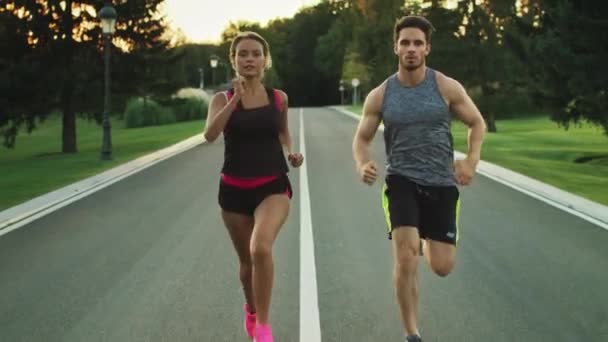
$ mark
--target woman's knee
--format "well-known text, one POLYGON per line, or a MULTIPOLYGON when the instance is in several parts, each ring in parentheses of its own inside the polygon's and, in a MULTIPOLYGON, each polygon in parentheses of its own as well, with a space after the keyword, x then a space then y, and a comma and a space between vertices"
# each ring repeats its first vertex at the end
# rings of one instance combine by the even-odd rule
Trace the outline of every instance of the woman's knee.
POLYGON ((286 219, 288 212, 288 200, 281 198, 284 196, 271 196, 264 200, 260 206, 256 209, 255 216, 255 223, 250 244, 251 257, 254 263, 264 258, 271 257, 273 244, 280 230, 286 219))
POLYGON ((272 256, 272 242, 265 239, 252 239, 250 250, 251 250, 251 258, 253 263, 255 263, 270 257, 272 256))

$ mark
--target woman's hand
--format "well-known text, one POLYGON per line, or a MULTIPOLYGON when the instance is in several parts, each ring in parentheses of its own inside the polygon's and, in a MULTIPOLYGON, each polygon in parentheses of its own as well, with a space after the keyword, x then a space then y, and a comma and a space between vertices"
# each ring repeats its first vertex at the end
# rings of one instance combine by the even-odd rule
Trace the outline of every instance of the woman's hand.
POLYGON ((304 158, 302 154, 300 153, 291 153, 289 154, 288 155, 288 160, 290 163, 292 167, 296 168, 301 166, 303 162, 304 158))
POLYGON ((241 76, 237 76, 232 82, 234 90, 234 92, 233 96, 235 99, 237 101, 241 99, 245 92, 245 79, 241 76))

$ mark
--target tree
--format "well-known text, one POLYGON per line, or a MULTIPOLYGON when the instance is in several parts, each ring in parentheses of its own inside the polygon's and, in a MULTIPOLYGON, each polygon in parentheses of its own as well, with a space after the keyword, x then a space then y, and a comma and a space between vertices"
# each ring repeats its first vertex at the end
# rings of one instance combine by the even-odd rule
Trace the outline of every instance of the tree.
POLYGON ((333 85, 333 89, 330 93, 336 96, 328 100, 332 103, 340 102, 339 87, 341 81, 351 80, 348 77, 353 75, 345 75, 344 70, 351 72, 352 68, 345 65, 348 61, 355 61, 360 62, 360 56, 356 55, 348 57, 346 52, 350 49, 352 54, 356 54, 353 48, 353 31, 355 27, 355 22, 353 14, 354 9, 349 1, 330 1, 331 13, 337 16, 333 22, 328 32, 318 38, 314 54, 314 64, 317 69, 330 86, 333 85))
MULTIPOLYGON (((5 137, 5 146, 13 147, 18 129, 26 122, 29 130, 34 127, 37 118, 44 118, 51 109, 58 108, 62 111, 62 153, 77 153, 76 136, 76 113, 100 113, 103 76, 102 42, 99 21, 96 15, 103 5, 102 0, 61 0, 37 1, 17 0, 0 4, 0 19, 14 26, 16 35, 8 49, 3 49, 1 60, 6 60, 5 51, 10 51, 16 46, 23 62, 3 63, 2 73, 13 75, 3 86, 14 89, 14 96, 7 99, 10 113, 0 119, 0 123, 5 137), (34 98, 36 105, 25 105, 21 100, 35 94, 45 94, 34 98), (26 83, 17 80, 30 77, 32 72, 37 72, 32 82, 26 83)), ((163 0, 117 0, 115 6, 119 14, 116 33, 113 41, 115 53, 113 67, 115 83, 113 91, 128 93, 140 76, 134 64, 137 58, 129 59, 129 54, 134 51, 134 57, 138 52, 161 46, 159 42, 165 27, 157 9, 163 0)))
POLYGON ((359 0, 357 4, 356 20, 357 24, 354 33, 354 47, 361 57, 361 61, 369 66, 371 78, 371 84, 379 84, 391 74, 395 72, 397 60, 394 53, 393 30, 396 19, 402 16, 405 12, 403 0, 359 0))
POLYGON ((327 33, 319 37, 317 43, 314 54, 314 64, 317 70, 327 79, 336 80, 332 83, 336 84, 341 77, 347 47, 352 41, 352 24, 347 22, 348 17, 342 16, 335 21, 327 33))
POLYGON ((132 29, 118 32, 117 37, 127 44, 127 49, 119 54, 118 63, 129 67, 117 77, 125 87, 116 91, 120 93, 135 94, 144 98, 152 96, 165 97, 174 92, 177 86, 167 74, 168 66, 173 64, 183 56, 169 49, 170 41, 165 35, 167 25, 164 18, 159 15, 158 8, 164 0, 142 0, 134 1, 130 0, 116 6, 118 12, 123 17, 123 21, 132 25, 132 29))
MULTIPOLYGON (((17 40, 27 42, 28 48, 22 51, 22 57, 30 64, 25 67, 21 63, 9 65, 4 71, 15 76, 9 80, 8 87, 12 87, 14 81, 31 72, 30 66, 36 71, 36 65, 44 65, 45 69, 30 83, 25 84, 21 83, 22 87, 16 87, 19 96, 13 99, 17 100, 21 97, 31 96, 36 90, 49 95, 35 100, 37 109, 45 108, 48 112, 51 108, 60 107, 63 111, 63 152, 76 152, 75 109, 72 99, 77 91, 76 80, 87 77, 81 71, 80 64, 74 62, 78 59, 77 50, 78 42, 82 41, 82 55, 86 55, 86 50, 91 48, 89 37, 81 32, 73 33, 82 22, 91 18, 90 12, 82 9, 91 4, 71 1, 51 1, 45 2, 23 1, 2 4, 2 11, 13 20, 17 22, 17 40)), ((5 129, 5 146, 14 146, 15 136, 21 124, 27 122, 30 130, 35 127, 35 117, 44 118, 48 113, 29 110, 33 107, 11 102, 8 107, 15 110, 3 124, 10 126, 5 129)))
POLYGON ((522 26, 534 35, 528 43, 522 54, 530 64, 530 73, 535 77, 535 97, 552 110, 552 119, 561 124, 567 129, 571 123, 577 123, 584 120, 602 127, 606 135, 608 135, 608 78, 608 66, 605 62, 608 58, 608 41, 605 34, 608 29, 608 3, 604 1, 574 0, 545 0, 543 4, 543 10, 539 16, 540 21, 529 20, 522 26))
POLYGON ((459 34, 464 47, 468 52, 467 57, 464 61, 469 76, 463 79, 463 83, 470 87, 479 87, 481 91, 481 96, 478 100, 479 107, 488 125, 488 131, 493 132, 497 131, 495 120, 497 113, 500 109, 498 105, 500 94, 505 92, 508 86, 509 75, 516 75, 512 68, 516 66, 514 56, 505 48, 503 40, 504 29, 510 22, 515 15, 515 0, 462 0, 458 5, 458 11, 463 17, 462 30, 459 34))
POLYGON ((342 77, 348 87, 351 85, 351 80, 356 78, 359 79, 360 83, 361 84, 359 88, 363 91, 367 91, 371 89, 372 85, 370 82, 371 78, 370 69, 367 65, 361 62, 360 56, 354 49, 350 48, 346 54, 344 59, 344 63, 342 71, 342 77))
POLYGON ((15 143, 15 138, 20 128, 25 126, 28 132, 34 129, 38 113, 46 113, 47 108, 45 104, 50 102, 54 99, 46 90, 46 86, 41 80, 45 75, 45 65, 39 60, 31 58, 32 51, 37 47, 29 43, 27 34, 19 34, 25 30, 23 21, 2 7, 0 7, 0 52, 0 95, 0 134, 2 134, 4 147, 13 147, 15 143), (31 94, 37 94, 33 98, 31 94))
POLYGON ((336 89, 336 81, 329 79, 323 74, 316 72, 315 55, 318 39, 327 33, 337 16, 332 12, 333 8, 330 3, 321 3, 313 7, 306 8, 297 13, 294 18, 287 23, 281 23, 286 29, 283 37, 285 50, 280 60, 276 61, 278 73, 284 87, 290 97, 290 103, 295 106, 312 105, 321 105, 330 103, 336 89))
POLYGON ((420 14, 426 17, 433 25, 435 29, 432 35, 431 42, 431 52, 427 59, 427 65, 444 73, 448 76, 460 80, 464 80, 470 76, 467 69, 462 61, 467 58, 469 53, 466 46, 458 36, 463 22, 463 14, 453 9, 449 9, 445 7, 445 1, 440 1, 434 0, 425 2, 426 8, 417 8, 417 6, 406 6, 406 14, 420 14))
POLYGON ((281 86, 289 95, 290 105, 296 106, 309 105, 320 105, 330 103, 336 82, 331 82, 323 75, 312 71, 316 69, 315 54, 318 38, 326 33, 335 19, 337 14, 332 13, 333 5, 327 2, 323 2, 313 7, 304 8, 291 19, 283 19, 271 21, 265 28, 253 23, 237 23, 230 26, 223 32, 221 49, 227 49, 232 39, 238 32, 250 30, 260 33, 270 44, 273 66, 266 74, 266 84, 270 86, 281 86))

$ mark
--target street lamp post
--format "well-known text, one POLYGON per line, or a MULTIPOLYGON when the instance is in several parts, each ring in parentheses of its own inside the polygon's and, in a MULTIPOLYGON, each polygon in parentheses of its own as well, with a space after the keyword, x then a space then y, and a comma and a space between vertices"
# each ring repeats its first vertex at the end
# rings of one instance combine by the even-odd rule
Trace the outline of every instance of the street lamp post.
POLYGON ((226 79, 226 84, 229 85, 230 81, 229 65, 227 63, 223 63, 224 67, 225 67, 226 79))
POLYGON ((215 85, 215 70, 218 64, 219 60, 218 56, 212 55, 210 58, 209 62, 212 69, 212 85, 215 85))
POLYGON ((200 89, 204 89, 204 69, 205 68, 201 67, 199 69, 200 80, 199 83, 199 87, 200 89))
POLYGON ((360 82, 358 78, 354 78, 351 80, 351 84, 353 87, 353 106, 356 106, 357 104, 357 96, 358 98, 357 89, 358 85, 359 87, 360 82))
POLYGON ((101 20, 102 30, 104 40, 105 66, 105 83, 104 106, 102 126, 103 130, 101 157, 102 160, 112 160, 111 126, 109 116, 110 106, 111 85, 110 70, 110 60, 111 38, 114 33, 117 16, 117 12, 111 4, 111 1, 107 1, 99 13, 99 16, 101 20))
POLYGON ((214 80, 215 70, 218 65, 222 65, 225 69, 225 82, 228 84, 230 80, 228 63, 226 63, 216 55, 212 55, 210 58, 210 64, 213 69, 213 78, 214 80))

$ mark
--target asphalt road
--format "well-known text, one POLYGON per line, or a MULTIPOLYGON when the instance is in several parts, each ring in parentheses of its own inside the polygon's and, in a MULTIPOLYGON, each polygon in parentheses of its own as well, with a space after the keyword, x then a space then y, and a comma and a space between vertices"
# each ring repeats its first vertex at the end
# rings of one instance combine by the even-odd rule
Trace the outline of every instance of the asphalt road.
MULTIPOLYGON (((242 295, 238 279, 237 258, 220 219, 216 196, 223 153, 222 142, 199 146, 160 163, 10 233, 0 237, 0 341, 246 341, 241 322, 242 295)), ((438 278, 421 261, 420 284, 420 328, 426 341, 608 341, 608 232, 587 222, 478 175, 472 186, 462 189, 461 235, 455 272, 446 278, 438 278)), ((306 107, 303 111, 310 202, 321 335, 323 341, 403 341, 403 334, 393 293, 391 247, 386 235, 380 200, 380 184, 369 187, 357 182, 351 155, 351 143, 357 122, 332 110, 306 107)), ((304 321, 300 327, 300 297, 308 298, 310 293, 300 291, 300 170, 289 172, 295 192, 290 215, 275 245, 275 285, 271 318, 277 342, 299 341, 299 330, 314 327, 314 322, 304 321)), ((300 110, 290 111, 290 126, 296 148, 300 144, 300 110)), ((383 163, 383 144, 379 133, 372 149, 377 162, 383 163)))

